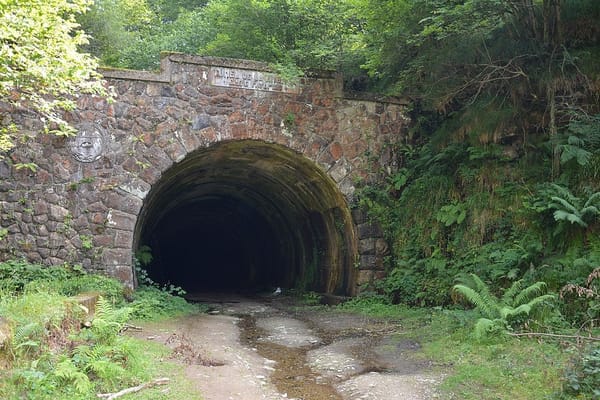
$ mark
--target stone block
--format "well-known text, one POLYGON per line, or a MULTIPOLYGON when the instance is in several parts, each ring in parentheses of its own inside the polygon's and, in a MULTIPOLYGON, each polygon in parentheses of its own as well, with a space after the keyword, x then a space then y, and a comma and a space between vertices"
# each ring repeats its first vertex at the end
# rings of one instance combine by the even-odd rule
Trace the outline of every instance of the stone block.
POLYGON ((333 142, 329 147, 329 152, 334 161, 336 161, 340 159, 344 153, 344 150, 341 144, 337 142, 333 142))
POLYGON ((124 265, 131 265, 132 261, 132 253, 131 249, 104 249, 102 256, 102 261, 108 270, 114 269, 116 267, 124 265))
POLYGON ((200 114, 195 116, 192 120, 192 130, 202 130, 211 126, 211 123, 210 116, 206 114, 200 114))
POLYGON ((108 212, 107 217, 107 226, 114 227, 123 230, 133 231, 135 224, 136 220, 136 216, 128 213, 113 209, 108 212))
POLYGON ((115 247, 118 248, 131 249, 133 244, 133 233, 132 231, 128 231, 116 230, 115 233, 114 238, 115 247))
POLYGON ((367 212, 358 208, 354 208, 351 210, 352 216, 352 220, 353 220, 355 224, 359 225, 365 223, 367 220, 367 212))
POLYGON ((328 172, 330 176, 334 179, 335 182, 340 182, 350 173, 351 167, 348 162, 344 159, 340 159, 328 172))
POLYGON ((362 270, 372 270, 376 269, 377 263, 377 257, 374 255, 360 255, 359 260, 359 268, 362 270))
POLYGON ((381 228, 378 224, 374 223, 364 223, 357 226, 359 239, 362 239, 371 237, 375 237, 375 238, 383 236, 383 232, 381 228))
POLYGON ((63 222, 68 215, 69 215, 69 211, 65 208, 58 205, 52 204, 49 207, 49 216, 51 220, 59 222, 63 222))
POLYGON ((374 271, 370 270, 361 270, 358 275, 356 283, 358 287, 371 284, 373 281, 374 275, 374 271))
POLYGON ((372 255, 376 254, 376 239, 374 238, 367 238, 363 239, 360 239, 358 248, 361 255, 372 255))
POLYGON ((388 244, 386 240, 382 238, 378 238, 375 243, 375 254, 379 256, 386 256, 390 254, 390 249, 388 244))
POLYGON ((128 264, 109 267, 106 272, 111 276, 119 280, 126 286, 130 288, 134 288, 134 278, 133 271, 131 265, 131 259, 128 264))
POLYGON ((178 141, 177 141, 170 144, 164 149, 166 153, 171 159, 173 162, 177 163, 183 160, 187 154, 187 152, 184 146, 178 141))

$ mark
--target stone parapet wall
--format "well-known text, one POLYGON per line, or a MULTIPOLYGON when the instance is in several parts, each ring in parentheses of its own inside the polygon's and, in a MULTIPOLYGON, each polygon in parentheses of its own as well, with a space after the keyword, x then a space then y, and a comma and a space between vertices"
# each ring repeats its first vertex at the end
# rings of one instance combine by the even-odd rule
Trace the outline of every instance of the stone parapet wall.
MULTIPOLYGON (((131 284, 134 235, 137 218, 147 194, 165 171, 191 153, 219 142, 248 139, 280 144, 295 151, 319 165, 335 183, 350 205, 357 181, 377 179, 376 171, 391 166, 390 145, 402 140, 408 122, 404 105, 398 103, 344 98, 340 78, 333 74, 303 78, 295 86, 282 81, 264 64, 246 61, 169 54, 163 56, 160 72, 103 70, 106 84, 115 94, 113 99, 84 95, 78 99, 77 108, 66 117, 80 131, 75 139, 42 134, 41 124, 30 114, 11 110, 4 120, 19 124, 28 142, 22 143, 0 165, 0 258, 25 257, 31 261, 49 264, 78 263, 89 269, 113 275, 131 284), (11 166, 16 163, 33 163, 38 167, 17 169, 11 166)), ((379 231, 366 227, 363 217, 355 219, 361 275, 370 276, 382 270, 381 258, 386 249, 379 231)))

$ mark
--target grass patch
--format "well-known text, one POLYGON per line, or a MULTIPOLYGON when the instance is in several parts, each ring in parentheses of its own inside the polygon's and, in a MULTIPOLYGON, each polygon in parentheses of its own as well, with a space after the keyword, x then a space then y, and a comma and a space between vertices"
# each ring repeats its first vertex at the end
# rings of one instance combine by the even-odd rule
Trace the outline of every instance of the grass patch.
POLYGON ((168 359, 172 352, 166 345, 159 343, 141 339, 131 338, 136 353, 141 355, 139 365, 143 370, 147 376, 147 380, 165 377, 170 379, 168 385, 146 389, 131 396, 124 396, 123 399, 134 398, 137 400, 157 400, 194 399, 201 400, 202 398, 194 387, 193 382, 186 378, 182 372, 182 365, 174 361, 169 361, 168 359))
POLYGON ((446 397, 464 400, 503 400, 569 398, 576 397, 558 397, 562 389, 564 372, 570 366, 572 353, 578 351, 575 346, 550 340, 544 341, 529 339, 519 339, 506 336, 492 338, 484 342, 476 340, 473 336, 473 327, 479 315, 471 311, 413 308, 401 305, 395 305, 360 298, 344 304, 338 309, 399 321, 403 331, 403 336, 416 340, 422 345, 422 356, 434 362, 447 375, 440 388, 446 397))

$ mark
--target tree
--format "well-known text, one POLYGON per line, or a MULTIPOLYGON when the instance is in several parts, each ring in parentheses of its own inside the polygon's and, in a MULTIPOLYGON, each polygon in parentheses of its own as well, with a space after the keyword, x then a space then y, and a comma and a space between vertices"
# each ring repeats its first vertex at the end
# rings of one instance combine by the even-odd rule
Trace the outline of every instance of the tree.
MULTIPOLYGON (((75 15, 85 12, 86 8, 90 4, 89 0, 0 0, 0 91, 0 98, 9 111, 24 109, 35 112, 44 123, 46 131, 55 134, 68 134, 73 130, 62 117, 62 112, 73 108, 77 94, 87 92, 104 93, 103 87, 98 79, 99 75, 95 72, 97 65, 94 58, 78 51, 78 47, 86 42, 87 38, 75 21, 75 15)), ((2 115, 0 122, 0 153, 5 153, 15 146, 15 138, 19 134, 18 126, 12 123, 9 115, 2 115)))
MULTIPOLYGON (((597 104, 597 88, 594 84, 599 69, 585 71, 583 65, 598 65, 593 59, 598 57, 598 26, 593 21, 600 17, 600 3, 594 0, 563 1, 559 0, 468 0, 460 1, 438 0, 422 0, 389 2, 354 0, 363 7, 365 19, 364 49, 370 75, 381 83, 382 88, 390 93, 407 95, 424 102, 426 106, 446 115, 457 112, 478 101, 489 102, 494 101, 519 110, 527 110, 527 117, 536 117, 542 113, 548 117, 520 121, 524 130, 544 131, 553 136, 558 128, 568 123, 568 107, 597 104)), ((520 119, 513 113, 506 116, 511 120, 520 119)))
MULTIPOLYGON (((161 22, 158 16, 153 11, 145 0, 95 0, 87 13, 79 15, 78 19, 86 33, 90 35, 90 41, 85 44, 84 48, 99 59, 101 64, 108 66, 123 67, 141 67, 145 65, 130 65, 132 49, 140 43, 149 44, 149 37, 153 35, 161 22)), ((158 58, 158 54, 150 55, 158 58)), ((148 52, 152 51, 150 46, 148 52)))
POLYGON ((158 67, 158 54, 162 51, 175 51, 196 54, 248 59, 267 62, 284 72, 296 74, 305 69, 338 69, 352 51, 352 40, 357 31, 358 18, 354 16, 348 1, 324 0, 220 0, 205 1, 180 0, 173 2, 162 0, 96 0, 90 12, 80 19, 84 28, 92 37, 88 50, 98 56, 103 64, 110 66, 143 69, 158 67))
POLYGON ((78 18, 83 28, 91 37, 85 49, 98 58, 103 66, 137 69, 157 69, 159 65, 159 54, 163 51, 169 51, 196 54, 200 44, 207 40, 206 32, 208 24, 202 13, 205 1, 193 0, 95 0, 89 11, 78 18))

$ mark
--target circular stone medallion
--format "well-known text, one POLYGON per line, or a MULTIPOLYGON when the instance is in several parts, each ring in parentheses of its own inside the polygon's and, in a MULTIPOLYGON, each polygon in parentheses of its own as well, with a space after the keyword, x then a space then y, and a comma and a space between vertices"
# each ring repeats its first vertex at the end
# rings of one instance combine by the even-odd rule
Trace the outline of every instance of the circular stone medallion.
POLYGON ((98 160, 102 155, 104 144, 104 136, 102 128, 96 125, 90 123, 86 123, 80 125, 76 136, 70 140, 70 147, 73 157, 78 161, 86 163, 92 162, 98 160))

